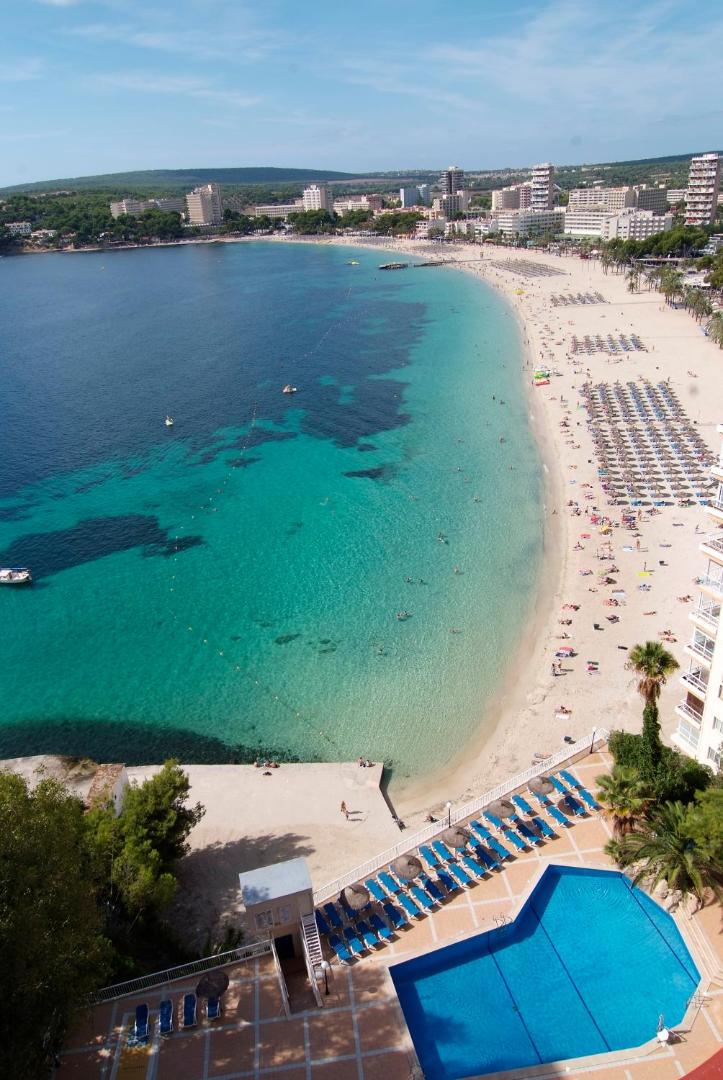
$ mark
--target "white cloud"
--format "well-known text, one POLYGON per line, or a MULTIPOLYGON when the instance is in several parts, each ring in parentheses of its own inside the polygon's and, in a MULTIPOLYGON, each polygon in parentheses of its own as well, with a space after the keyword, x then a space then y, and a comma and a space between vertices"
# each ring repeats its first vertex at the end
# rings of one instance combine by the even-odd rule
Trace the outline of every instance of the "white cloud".
POLYGON ((216 86, 207 80, 190 76, 161 76, 140 72, 119 73, 101 75, 91 81, 96 86, 119 89, 148 94, 164 94, 182 96, 242 109, 254 107, 260 103, 260 98, 216 86))
POLYGON ((40 77, 42 72, 43 64, 39 58, 27 58, 29 59, 18 60, 7 63, 0 62, 0 83, 7 83, 29 81, 40 77))
POLYGON ((192 29, 175 28, 167 15, 159 23, 147 14, 144 21, 91 23, 71 28, 68 33, 88 40, 114 42, 137 48, 185 56, 198 61, 224 59, 237 61, 244 60, 255 62, 262 60, 272 52, 288 47, 290 43, 284 33, 271 33, 253 26, 236 12, 234 20, 221 29, 205 30, 201 24, 192 29))

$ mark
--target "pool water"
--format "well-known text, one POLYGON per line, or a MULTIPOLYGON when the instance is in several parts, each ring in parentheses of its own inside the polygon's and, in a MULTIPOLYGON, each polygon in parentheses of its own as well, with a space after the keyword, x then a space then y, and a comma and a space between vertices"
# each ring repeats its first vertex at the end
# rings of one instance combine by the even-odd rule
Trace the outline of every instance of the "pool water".
POLYGON ((679 1024, 699 981, 699 973, 671 917, 620 873, 550 865, 513 923, 392 967, 391 974, 426 1080, 448 1080, 638 1046, 655 1036, 660 1014, 670 1028, 679 1024))

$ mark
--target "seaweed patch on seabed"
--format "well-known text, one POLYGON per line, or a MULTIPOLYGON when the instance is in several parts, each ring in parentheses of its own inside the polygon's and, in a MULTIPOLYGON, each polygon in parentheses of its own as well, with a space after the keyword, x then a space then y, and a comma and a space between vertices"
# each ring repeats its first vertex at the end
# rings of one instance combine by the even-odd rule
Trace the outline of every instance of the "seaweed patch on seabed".
POLYGON ((226 463, 232 468, 246 468, 262 460, 259 456, 249 456, 247 457, 241 457, 230 459, 228 459, 226 463))
POLYGON ((143 557, 170 556, 205 543, 200 534, 177 539, 161 527, 155 516, 137 514, 86 519, 66 529, 22 535, 0 553, 0 565, 28 565, 32 567, 34 580, 38 581, 65 570, 120 552, 141 548, 143 557))
POLYGON ((393 467, 388 465, 384 465, 364 470, 356 470, 343 472, 345 477, 356 478, 368 478, 373 480, 380 479, 389 479, 393 472, 393 467))
POLYGON ((280 635, 274 639, 274 643, 278 645, 284 645, 289 643, 299 638, 301 634, 297 633, 288 634, 280 635))

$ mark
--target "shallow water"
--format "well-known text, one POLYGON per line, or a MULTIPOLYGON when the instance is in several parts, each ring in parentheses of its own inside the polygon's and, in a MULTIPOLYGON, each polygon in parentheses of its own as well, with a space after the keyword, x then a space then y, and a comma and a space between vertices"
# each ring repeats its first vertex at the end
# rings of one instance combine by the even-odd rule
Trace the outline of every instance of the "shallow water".
POLYGON ((59 751, 132 762, 177 755, 186 760, 234 760, 256 750, 308 759, 384 758, 401 777, 431 771, 454 757, 474 732, 499 680, 533 598, 541 545, 539 462, 527 423, 516 325, 510 312, 486 285, 451 268, 379 272, 379 253, 319 246, 254 243, 0 260, 0 565, 31 565, 33 588, 1 590, 0 755, 59 751), (296 396, 279 392, 287 381, 299 386, 296 396))

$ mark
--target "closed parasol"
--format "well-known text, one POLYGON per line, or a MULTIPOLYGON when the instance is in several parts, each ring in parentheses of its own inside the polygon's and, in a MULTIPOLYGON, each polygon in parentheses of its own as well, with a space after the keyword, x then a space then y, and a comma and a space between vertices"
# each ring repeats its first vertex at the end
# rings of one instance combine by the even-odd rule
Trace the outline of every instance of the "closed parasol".
POLYGON ((423 868, 419 859, 411 855, 403 855, 396 859, 392 864, 392 868, 396 876, 400 879, 406 881, 410 881, 417 877, 421 873, 423 868))
POLYGON ((199 981, 196 988, 196 993, 199 997, 208 998, 220 997, 226 990, 229 984, 229 975, 224 971, 217 969, 204 974, 199 981))
POLYGON ((354 911, 359 911, 365 908, 370 902, 370 894, 366 887, 358 883, 346 887, 343 891, 343 901, 347 907, 354 911))

